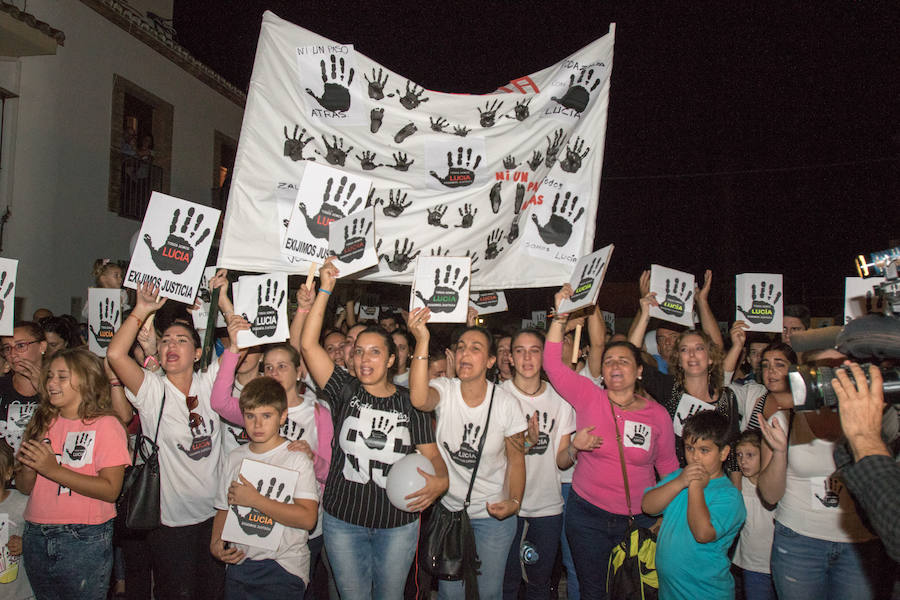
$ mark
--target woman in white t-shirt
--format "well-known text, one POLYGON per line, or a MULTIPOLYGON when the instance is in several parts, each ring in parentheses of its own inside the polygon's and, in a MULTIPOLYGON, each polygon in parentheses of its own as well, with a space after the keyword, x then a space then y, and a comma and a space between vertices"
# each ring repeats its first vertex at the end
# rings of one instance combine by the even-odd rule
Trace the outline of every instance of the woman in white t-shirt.
POLYGON ((186 321, 175 321, 164 330, 157 345, 162 369, 159 374, 143 369, 128 353, 143 323, 167 301, 158 297, 158 287, 145 284, 138 288, 136 306, 113 337, 107 351, 108 362, 126 389, 126 395, 139 414, 144 435, 152 439, 158 430, 160 481, 161 526, 147 534, 155 597, 159 599, 217 597, 224 587, 224 565, 213 558, 209 550, 221 456, 221 430, 219 418, 210 405, 210 396, 219 365, 214 361, 205 373, 198 370, 202 346, 196 330, 186 321), (172 554, 177 547, 177 560, 172 554))
POLYGON ((518 332, 512 337, 511 352, 515 376, 501 385, 501 389, 506 390, 519 400, 520 406, 529 420, 532 437, 537 443, 525 442, 526 488, 517 520, 517 531, 508 553, 504 583, 504 599, 511 600, 517 599, 524 564, 527 577, 526 598, 547 598, 550 594, 551 576, 562 531, 564 500, 562 495, 559 465, 568 466, 572 462, 568 454, 571 436, 575 429, 575 411, 541 376, 543 359, 544 335, 539 330, 527 329, 518 332), (524 542, 522 536, 524 527, 527 522, 528 532, 524 542))
MULTIPOLYGON (((502 586, 506 560, 517 526, 515 516, 520 509, 525 486, 524 434, 526 419, 515 397, 486 380, 487 372, 496 362, 496 353, 491 334, 482 327, 468 327, 459 338, 454 355, 456 378, 438 377, 429 382, 427 370, 430 335, 426 325, 430 315, 429 309, 415 309, 408 316, 408 326, 417 341, 410 371, 410 395, 413 406, 422 411, 435 411, 437 423, 436 435, 440 452, 449 470, 450 487, 440 502, 449 511, 467 510, 474 533, 480 569, 476 580, 481 600, 499 600, 502 596, 502 586), (477 460, 478 466, 468 507, 464 503, 477 460), (478 449, 486 428, 486 435, 480 459, 478 449)), ((439 599, 463 598, 465 594, 463 581, 442 581, 439 585, 439 599)))

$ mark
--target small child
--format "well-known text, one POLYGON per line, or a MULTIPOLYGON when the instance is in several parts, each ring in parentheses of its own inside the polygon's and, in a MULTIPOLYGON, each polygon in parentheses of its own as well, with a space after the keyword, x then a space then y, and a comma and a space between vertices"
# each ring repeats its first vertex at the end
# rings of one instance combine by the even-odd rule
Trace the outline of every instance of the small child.
POLYGON ((309 531, 315 528, 318 515, 318 490, 312 461, 306 453, 288 450, 289 441, 280 435, 279 430, 287 418, 287 400, 283 386, 270 376, 251 380, 243 389, 239 402, 250 443, 231 451, 224 466, 222 483, 215 505, 218 510, 214 520, 210 549, 215 557, 229 564, 226 573, 225 600, 265 597, 285 597, 302 598, 309 578, 309 550, 307 544, 309 531), (227 545, 221 538, 230 504, 249 507, 268 516, 285 527, 279 546, 275 551, 239 544, 227 545), (244 458, 294 470, 300 473, 289 504, 265 496, 239 473, 244 458))
POLYGON ((24 564, 21 559, 22 551, 22 533, 25 525, 24 512, 28 497, 13 489, 4 489, 12 478, 14 470, 14 461, 12 448, 4 441, 0 440, 0 478, 3 482, 0 486, 0 597, 9 600, 26 600, 35 598, 26 574, 24 564))
POLYGON ((760 458, 762 438, 760 432, 747 430, 741 435, 736 446, 737 460, 742 476, 738 482, 738 487, 742 494, 747 515, 746 521, 741 531, 732 562, 743 570, 743 585, 745 600, 776 600, 776 595, 770 571, 770 558, 774 534, 774 520, 771 506, 767 505, 760 497, 757 486, 761 465, 760 458))
MULTIPOLYGON (((95 260, 92 270, 92 274, 94 279, 94 287, 98 288, 115 289, 121 289, 120 295, 121 308, 120 309, 123 313, 131 308, 129 301, 128 292, 124 289, 121 290, 124 278, 123 268, 116 262, 106 258, 95 260)), ((89 306, 87 300, 89 296, 85 296, 85 300, 82 311, 82 315, 84 319, 89 319, 89 306)))
POLYGON ((659 576, 659 600, 702 598, 706 600, 733 599, 735 594, 727 553, 747 514, 740 493, 723 473, 722 465, 729 453, 729 424, 725 417, 713 411, 704 411, 688 417, 683 426, 683 437, 687 465, 666 476, 660 483, 646 491, 642 503, 643 511, 652 515, 663 514, 663 519, 657 542, 656 564, 659 576))

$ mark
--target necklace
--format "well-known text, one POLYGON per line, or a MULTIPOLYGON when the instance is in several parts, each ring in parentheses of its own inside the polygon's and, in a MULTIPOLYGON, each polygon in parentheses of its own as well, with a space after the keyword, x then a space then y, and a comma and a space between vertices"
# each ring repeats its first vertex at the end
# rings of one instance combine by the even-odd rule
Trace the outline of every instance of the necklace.
POLYGON ((541 388, 543 384, 542 380, 538 380, 537 388, 532 392, 527 391, 517 384, 514 378, 513 383, 516 388, 523 393, 529 396, 533 397, 537 395, 541 388))

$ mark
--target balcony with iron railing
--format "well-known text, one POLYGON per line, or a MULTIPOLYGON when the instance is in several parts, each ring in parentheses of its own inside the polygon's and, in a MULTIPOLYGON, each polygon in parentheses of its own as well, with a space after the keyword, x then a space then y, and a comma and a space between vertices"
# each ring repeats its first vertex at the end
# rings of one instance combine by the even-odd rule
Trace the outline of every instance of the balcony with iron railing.
POLYGON ((142 157, 127 155, 123 155, 121 162, 121 180, 119 203, 119 216, 132 219, 143 220, 151 195, 153 191, 163 191, 164 172, 162 167, 152 163, 152 156, 142 157))

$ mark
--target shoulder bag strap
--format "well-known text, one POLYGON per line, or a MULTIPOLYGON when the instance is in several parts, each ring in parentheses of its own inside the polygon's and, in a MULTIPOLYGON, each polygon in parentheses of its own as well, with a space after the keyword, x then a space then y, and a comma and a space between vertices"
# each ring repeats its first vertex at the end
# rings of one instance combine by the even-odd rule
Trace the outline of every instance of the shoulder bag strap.
POLYGON ((483 433, 479 442, 478 453, 470 481, 464 505, 466 509, 470 504, 470 500, 473 487, 477 472, 480 462, 491 416, 494 393, 496 386, 491 383, 491 393, 488 412, 483 433))
POLYGON ((159 413, 156 431, 153 440, 151 449, 147 455, 144 454, 144 440, 149 438, 145 437, 143 430, 140 435, 136 437, 134 447, 132 458, 132 465, 136 464, 139 453, 143 460, 146 460, 157 448, 157 441, 166 397, 164 393, 159 413))
POLYGON ((624 453, 623 444, 612 400, 609 400, 613 422, 616 432, 616 438, 618 451, 623 477, 625 489, 626 503, 628 510, 630 520, 633 519, 633 514, 630 496, 630 492, 626 466, 624 458, 624 453))
POLYGON ((153 441, 154 446, 156 446, 158 438, 159 431, 163 414, 163 410, 165 405, 166 398, 165 391, 164 394, 159 412, 157 426, 155 434, 153 441))

